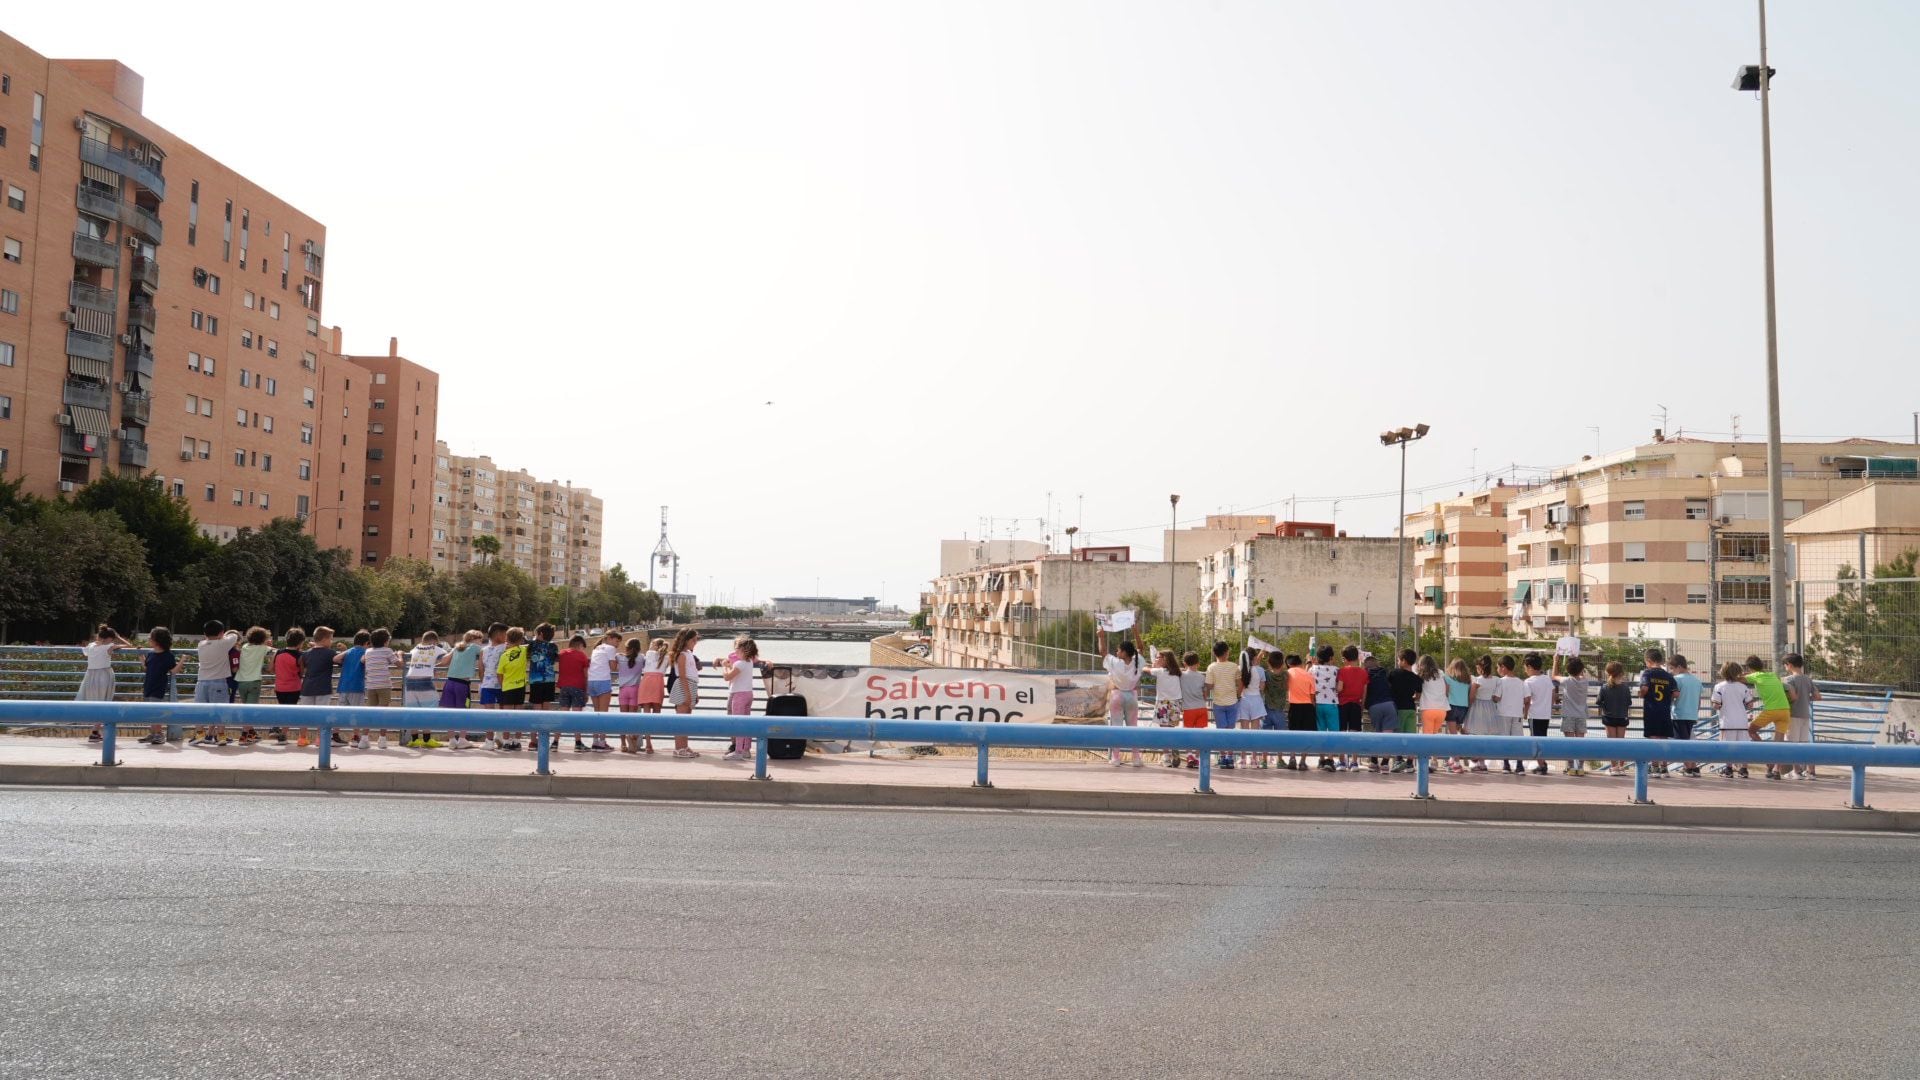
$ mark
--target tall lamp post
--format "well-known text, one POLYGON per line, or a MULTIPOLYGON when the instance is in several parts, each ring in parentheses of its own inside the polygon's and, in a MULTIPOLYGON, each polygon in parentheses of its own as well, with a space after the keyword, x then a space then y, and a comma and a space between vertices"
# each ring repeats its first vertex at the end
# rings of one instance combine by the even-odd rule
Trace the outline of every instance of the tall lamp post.
POLYGON ((1383 446, 1399 446, 1401 451, 1399 496, 1396 531, 1396 568, 1394 648, 1397 655, 1403 647, 1402 638, 1405 623, 1404 610, 1406 595, 1404 584, 1406 558, 1405 533, 1406 449, 1409 443, 1425 437, 1430 431, 1430 425, 1420 423, 1411 428, 1406 427, 1381 433, 1380 440, 1383 446))
POLYGON ((1766 0, 1758 0, 1759 40, 1759 64, 1742 66, 1732 86, 1741 92, 1757 92, 1760 104, 1763 205, 1763 248, 1766 337, 1766 372, 1768 420, 1767 457, 1769 520, 1769 599, 1773 660, 1777 660, 1787 649, 1786 541, 1784 532, 1782 458, 1778 368, 1770 120, 1770 80, 1776 72, 1767 64, 1766 0))
POLYGON ((1064 530, 1069 543, 1069 565, 1067 570, 1068 580, 1068 613, 1067 624, 1070 641, 1077 645, 1077 634, 1073 620, 1074 614, 1073 589, 1074 579, 1074 569, 1072 564, 1074 560, 1074 538, 1078 531, 1078 526, 1069 526, 1064 530))

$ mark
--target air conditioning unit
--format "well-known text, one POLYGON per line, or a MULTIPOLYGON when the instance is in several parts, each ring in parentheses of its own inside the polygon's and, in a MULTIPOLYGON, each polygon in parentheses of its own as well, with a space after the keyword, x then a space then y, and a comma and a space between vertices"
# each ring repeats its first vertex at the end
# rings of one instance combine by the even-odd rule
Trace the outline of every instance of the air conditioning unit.
POLYGON ((181 461, 191 461, 194 457, 194 452, 189 450, 182 450, 179 455, 181 461))
POLYGON ((124 346, 131 346, 135 344, 135 339, 134 334, 130 333, 122 333, 119 337, 120 343, 124 346))
POLYGON ((117 392, 124 394, 132 391, 132 387, 131 383, 124 381, 115 383, 117 392))
POLYGON ((141 246, 139 239, 135 236, 129 236, 127 241, 129 249, 139 250, 141 246))
POLYGON ((70 493, 76 490, 76 486, 75 482, 68 480, 63 480, 59 482, 59 490, 63 493, 70 493))
POLYGON ((73 121, 73 125, 75 130, 84 132, 87 128, 87 118, 83 115, 81 116, 76 116, 73 121))
POLYGON ((1836 464, 1836 457, 1829 455, 1819 457, 1819 463, 1822 465, 1828 465, 1828 466, 1836 464))
POLYGON ((71 325, 76 322, 76 317, 74 312, 70 311, 63 311, 60 316, 62 322, 71 325))
POLYGON ((301 249, 304 254, 312 254, 315 250, 315 243, 311 240, 307 240, 302 243, 301 249))
POLYGON ((71 415, 66 413, 61 413, 56 416, 56 425, 64 427, 71 427, 73 423, 71 415))

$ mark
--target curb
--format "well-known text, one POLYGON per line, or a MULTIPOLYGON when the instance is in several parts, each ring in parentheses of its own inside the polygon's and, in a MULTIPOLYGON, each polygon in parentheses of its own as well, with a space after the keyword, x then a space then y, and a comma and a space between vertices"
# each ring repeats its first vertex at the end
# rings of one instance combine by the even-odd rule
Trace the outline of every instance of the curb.
POLYGON ((1635 805, 1628 803, 1539 803, 1433 799, 1333 798, 995 788, 704 779, 694 780, 419 772, 314 771, 125 766, 109 770, 95 766, 0 764, 0 785, 129 788, 230 789, 646 799, 730 803, 1215 814, 1427 820, 1920 832, 1920 811, 1896 811, 1735 806, 1635 805))

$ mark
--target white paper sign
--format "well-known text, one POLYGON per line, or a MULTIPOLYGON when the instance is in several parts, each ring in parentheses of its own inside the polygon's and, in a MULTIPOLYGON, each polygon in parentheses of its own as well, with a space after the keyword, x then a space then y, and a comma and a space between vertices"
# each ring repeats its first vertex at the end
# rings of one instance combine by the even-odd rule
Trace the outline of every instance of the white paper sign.
POLYGON ((1099 629, 1111 633, 1126 631, 1134 626, 1135 620, 1135 613, 1131 608, 1109 614, 1101 613, 1095 613, 1095 618, 1099 629))

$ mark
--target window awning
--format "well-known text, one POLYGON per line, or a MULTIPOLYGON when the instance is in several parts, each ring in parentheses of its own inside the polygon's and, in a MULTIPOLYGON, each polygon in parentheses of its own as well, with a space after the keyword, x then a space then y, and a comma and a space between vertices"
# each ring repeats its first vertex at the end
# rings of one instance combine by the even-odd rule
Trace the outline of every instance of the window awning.
POLYGON ((109 434, 109 415, 105 410, 83 406, 69 406, 68 410, 73 422, 73 427, 76 432, 103 437, 109 434))
POLYGON ((1531 587, 1532 583, 1523 581, 1514 588, 1511 599, 1515 602, 1519 603, 1523 603, 1529 600, 1531 592, 1531 587))
POLYGON ((82 161, 82 172, 84 177, 107 186, 117 193, 121 190, 121 177, 110 170, 90 162, 82 161))
POLYGON ((73 374, 104 382, 111 382, 112 367, 109 362, 85 357, 69 356, 69 371, 73 374))
POLYGON ((112 337, 115 331, 113 313, 85 307, 75 307, 72 312, 74 329, 101 337, 112 337))

